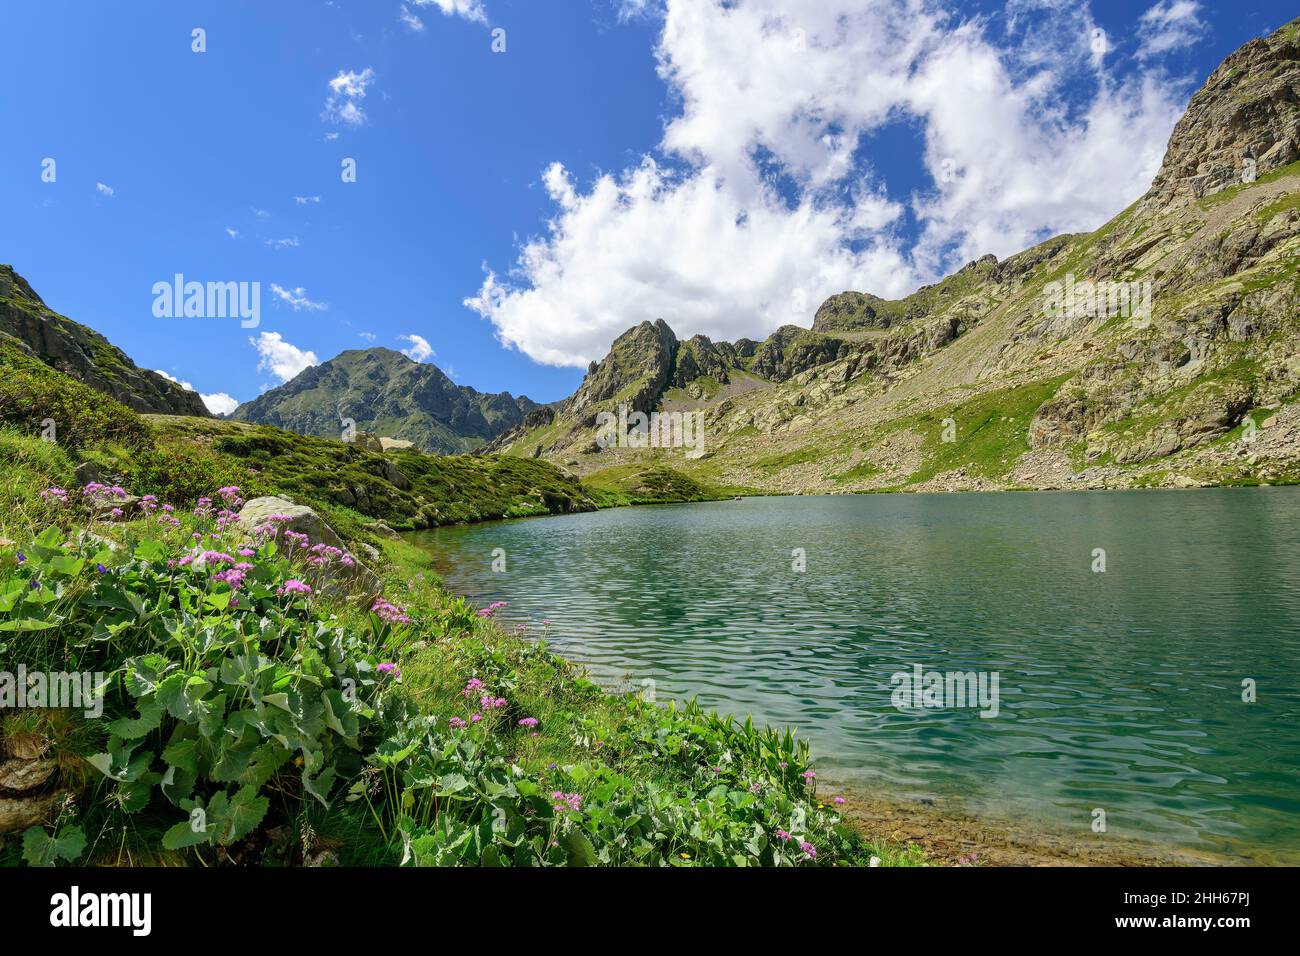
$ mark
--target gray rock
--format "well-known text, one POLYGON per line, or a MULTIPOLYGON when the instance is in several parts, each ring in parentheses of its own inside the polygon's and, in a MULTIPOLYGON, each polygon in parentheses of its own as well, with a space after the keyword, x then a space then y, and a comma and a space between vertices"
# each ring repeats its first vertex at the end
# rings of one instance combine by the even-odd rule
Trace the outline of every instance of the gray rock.
POLYGON ((411 483, 392 461, 385 459, 384 468, 384 476, 387 481, 402 491, 411 488, 411 483))
MULTIPOLYGON (((346 546, 340 537, 313 509, 276 496, 269 496, 249 500, 242 508, 240 514, 240 527, 249 532, 261 525, 270 523, 271 515, 284 515, 289 517, 290 521, 274 523, 281 535, 285 529, 306 535, 312 545, 320 543, 347 550, 346 546)), ((382 593, 382 583, 374 572, 357 562, 352 569, 339 571, 347 584, 369 595, 376 595, 382 593)))
POLYGON ((29 760, 13 759, 0 763, 0 789, 21 792, 31 791, 39 788, 47 781, 57 768, 57 762, 51 759, 33 759, 29 760))

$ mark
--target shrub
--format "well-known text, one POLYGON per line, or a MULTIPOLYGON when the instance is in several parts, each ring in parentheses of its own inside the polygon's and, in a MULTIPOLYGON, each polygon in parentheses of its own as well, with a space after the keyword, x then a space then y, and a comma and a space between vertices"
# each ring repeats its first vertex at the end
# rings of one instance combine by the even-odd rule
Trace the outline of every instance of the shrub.
POLYGON ((9 425, 24 434, 39 435, 46 419, 54 421, 58 443, 74 449, 99 442, 112 441, 133 449, 152 448, 152 434, 141 417, 117 401, 51 368, 12 344, 0 341, 0 424, 9 425))

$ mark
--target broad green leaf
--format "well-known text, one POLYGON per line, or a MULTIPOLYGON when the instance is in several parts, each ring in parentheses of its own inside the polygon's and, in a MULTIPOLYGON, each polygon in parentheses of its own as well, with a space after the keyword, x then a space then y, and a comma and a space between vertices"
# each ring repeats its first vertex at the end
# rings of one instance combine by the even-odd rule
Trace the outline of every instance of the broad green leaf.
POLYGON ((162 710, 153 699, 144 699, 139 706, 139 717, 135 718, 124 717, 109 723, 108 728, 110 733, 125 739, 137 739, 156 729, 161 725, 162 717, 162 710))
POLYGON ((211 842, 211 833, 203 828, 196 829, 189 818, 168 829, 162 838, 162 846, 169 850, 177 850, 211 842))
POLYGON ((51 558, 49 562, 50 569, 58 573, 71 577, 77 576, 85 567, 86 563, 84 559, 64 555, 60 555, 51 558))
POLYGON ((257 790, 251 787, 243 787, 230 799, 227 812, 223 819, 218 841, 224 845, 233 844, 248 834, 261 822, 269 806, 268 797, 258 795, 257 790))
POLYGON ((597 863, 595 850, 589 839, 580 831, 576 829, 572 829, 558 839, 567 854, 569 866, 593 866, 597 863))
POLYGON ((198 743, 194 738, 173 740, 163 751, 162 758, 170 766, 190 774, 196 774, 198 770, 198 743))
POLYGON ((145 539, 136 544, 135 551, 136 558, 145 561, 156 562, 165 560, 167 552, 165 546, 159 541, 152 539, 145 539))
POLYGON ((75 861, 84 852, 86 841, 83 830, 78 826, 63 827, 56 836, 51 836, 41 827, 33 826, 24 833, 22 857, 30 866, 52 867, 59 859, 69 862, 75 861))

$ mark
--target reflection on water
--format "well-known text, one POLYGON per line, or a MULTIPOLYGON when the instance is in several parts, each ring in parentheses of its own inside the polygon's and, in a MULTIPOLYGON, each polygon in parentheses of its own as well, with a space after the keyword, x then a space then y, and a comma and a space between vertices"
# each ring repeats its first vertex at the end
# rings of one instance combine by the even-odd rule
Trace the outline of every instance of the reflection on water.
POLYGON ((1110 834, 1272 858, 1300 859, 1300 489, 795 497, 632 509, 442 529, 420 535, 449 586, 480 601, 507 600, 506 620, 537 629, 546 618, 551 645, 609 682, 655 680, 660 698, 696 696, 706 705, 768 723, 796 725, 812 743, 823 773, 905 797, 957 797, 972 809, 1087 833, 1095 808, 1104 808, 1110 834), (999 717, 981 720, 973 708, 901 712, 891 705, 891 675, 919 664, 930 670, 999 672, 999 717), (506 549, 507 573, 491 572, 492 550, 506 549), (1258 702, 1242 703, 1242 681, 1257 681, 1258 702), (1096 548, 1105 549, 1106 572, 1092 571, 1096 548), (796 549, 803 549, 807 570, 798 574, 796 549))

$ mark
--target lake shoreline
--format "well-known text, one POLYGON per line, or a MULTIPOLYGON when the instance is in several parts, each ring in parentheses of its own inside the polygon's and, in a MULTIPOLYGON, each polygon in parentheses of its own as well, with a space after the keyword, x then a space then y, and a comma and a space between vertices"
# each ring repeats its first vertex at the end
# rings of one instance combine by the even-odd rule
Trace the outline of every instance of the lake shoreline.
POLYGON ((846 822, 869 839, 922 847, 930 863, 944 865, 1011 866, 1121 866, 1128 867, 1261 865, 1252 859, 1155 844, 1103 834, 1094 834, 1088 840, 1029 825, 1018 825, 979 816, 957 806, 880 796, 859 783, 833 787, 848 798, 842 810, 846 822))

